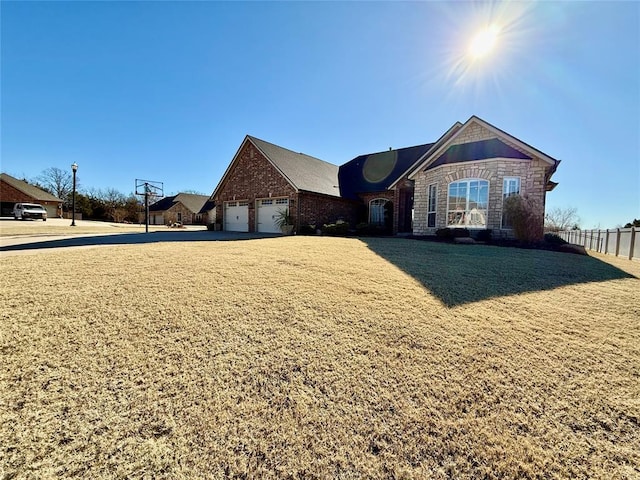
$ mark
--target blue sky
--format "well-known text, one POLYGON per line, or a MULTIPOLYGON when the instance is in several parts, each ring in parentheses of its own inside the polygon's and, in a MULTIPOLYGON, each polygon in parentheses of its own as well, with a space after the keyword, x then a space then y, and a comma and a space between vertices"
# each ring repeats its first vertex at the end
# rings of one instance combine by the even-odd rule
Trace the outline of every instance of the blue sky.
POLYGON ((547 207, 577 207, 583 227, 615 227, 640 216, 640 2, 518 2, 502 3, 432 2, 225 2, 1 2, 1 46, 2 172, 33 179, 48 167, 68 168, 75 161, 83 188, 115 188, 127 194, 133 191, 135 178, 163 181, 166 195, 190 189, 210 195, 246 134, 340 165, 361 154, 434 141, 457 120, 463 122, 474 114, 563 162, 553 179, 561 184, 547 196, 547 207), (479 29, 491 23, 502 27, 495 50, 482 60, 471 62, 466 54, 470 40, 479 29))

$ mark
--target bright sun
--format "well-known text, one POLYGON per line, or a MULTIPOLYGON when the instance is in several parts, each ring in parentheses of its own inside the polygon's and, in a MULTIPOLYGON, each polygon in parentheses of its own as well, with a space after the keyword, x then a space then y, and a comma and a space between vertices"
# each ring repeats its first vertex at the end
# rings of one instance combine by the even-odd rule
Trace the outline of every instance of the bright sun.
POLYGON ((470 45, 469 52, 474 59, 479 59, 488 55, 495 47, 499 33, 499 27, 492 25, 476 34, 470 45))

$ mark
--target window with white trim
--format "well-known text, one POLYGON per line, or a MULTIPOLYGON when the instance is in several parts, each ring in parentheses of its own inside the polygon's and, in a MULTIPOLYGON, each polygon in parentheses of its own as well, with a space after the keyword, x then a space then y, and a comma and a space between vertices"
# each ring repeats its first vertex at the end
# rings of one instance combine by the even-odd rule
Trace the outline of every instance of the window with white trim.
POLYGON ((447 215, 447 227, 474 228, 486 228, 487 224, 488 210, 488 201, 489 181, 481 179, 469 179, 450 183, 448 190, 447 215))
POLYGON ((514 195, 520 195, 520 177, 505 177, 503 180, 503 203, 502 224, 502 228, 506 229, 510 229, 513 227, 512 222, 504 210, 504 204, 507 197, 514 195))
POLYGON ((387 199, 378 198, 370 201, 369 206, 369 224, 374 225, 383 226, 385 223, 385 206, 388 201, 387 199))
POLYGON ((436 227, 436 220, 437 198, 437 184, 432 184, 428 186, 428 198, 427 221, 427 227, 436 227))
POLYGON ((277 198, 275 201, 276 204, 279 205, 288 205, 288 198, 277 198))
POLYGON ((264 199, 260 201, 261 205, 271 205, 273 204, 273 200, 271 199, 264 199))

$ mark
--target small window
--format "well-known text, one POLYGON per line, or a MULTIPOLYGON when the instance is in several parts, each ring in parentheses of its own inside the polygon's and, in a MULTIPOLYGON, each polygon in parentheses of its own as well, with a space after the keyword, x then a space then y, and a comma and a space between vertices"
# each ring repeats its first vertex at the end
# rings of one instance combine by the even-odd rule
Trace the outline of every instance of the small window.
POLYGON ((278 205, 288 205, 288 198, 279 198, 275 200, 275 203, 278 205))
POLYGON ((436 225, 437 196, 437 184, 431 184, 428 188, 428 202, 427 223, 427 227, 435 227, 436 225))
POLYGON ((504 210, 504 202, 509 196, 516 195, 520 194, 520 177, 505 177, 503 181, 503 205, 502 224, 502 228, 509 229, 513 228, 512 222, 504 210))
POLYGON ((248 201, 239 201, 238 204, 238 206, 248 206, 248 201))
POLYGON ((271 199, 264 199, 262 200, 261 201, 261 205, 271 205, 273 204, 273 200, 271 199))
POLYGON ((181 223, 182 221, 182 214, 183 213, 179 212, 177 214, 177 221, 181 223))
POLYGON ((369 207, 369 223, 372 225, 382 226, 385 225, 385 206, 389 200, 385 199, 375 199, 370 202, 369 207))
POLYGON ((233 201, 234 202, 227 202, 227 207, 233 207, 237 206, 237 202, 233 201))

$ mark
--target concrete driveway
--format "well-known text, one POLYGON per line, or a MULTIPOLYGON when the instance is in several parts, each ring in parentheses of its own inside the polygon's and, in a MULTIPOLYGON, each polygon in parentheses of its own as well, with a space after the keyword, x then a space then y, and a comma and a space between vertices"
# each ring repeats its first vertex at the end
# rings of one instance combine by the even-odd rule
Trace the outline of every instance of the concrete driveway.
MULTIPOLYGON (((265 234, 234 232, 219 232, 209 231, 200 225, 189 228, 179 229, 170 229, 141 233, 121 232, 111 233, 53 234, 37 234, 0 236, 0 257, 10 255, 45 252, 52 249, 69 248, 86 248, 104 246, 124 245, 167 242, 235 241, 262 238, 271 238, 281 236, 277 234, 265 234)), ((51 219, 47 223, 55 221, 68 225, 69 220, 51 219)), ((81 225, 77 220, 76 225, 81 225)))

